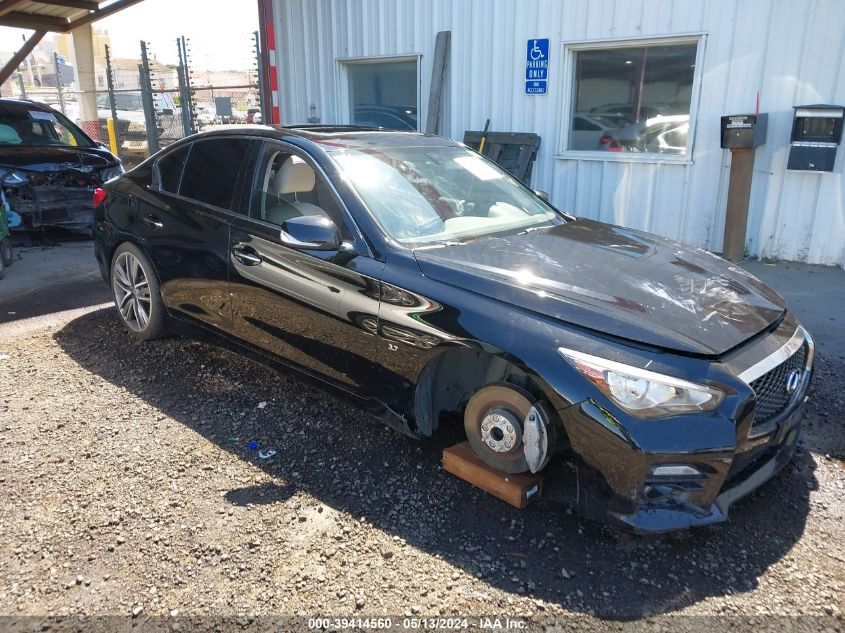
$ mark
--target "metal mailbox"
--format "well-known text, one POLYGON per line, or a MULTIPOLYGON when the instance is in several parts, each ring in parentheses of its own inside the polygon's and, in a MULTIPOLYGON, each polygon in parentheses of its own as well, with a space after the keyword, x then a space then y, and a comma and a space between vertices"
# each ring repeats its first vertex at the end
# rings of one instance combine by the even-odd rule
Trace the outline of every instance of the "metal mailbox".
POLYGON ((787 170, 833 171, 838 147, 841 142, 845 115, 845 107, 832 105, 818 104, 817 105, 795 106, 787 170))
POLYGON ((729 115, 721 117, 721 148, 726 149, 752 149, 766 142, 767 124, 768 117, 766 113, 752 114, 729 115))

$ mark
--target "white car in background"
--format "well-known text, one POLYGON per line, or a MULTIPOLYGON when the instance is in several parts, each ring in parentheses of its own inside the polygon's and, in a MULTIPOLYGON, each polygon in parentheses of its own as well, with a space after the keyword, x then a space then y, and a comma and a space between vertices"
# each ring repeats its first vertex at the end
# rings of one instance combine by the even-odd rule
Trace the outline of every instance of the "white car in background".
POLYGON ((576 112, 573 116, 571 125, 569 149, 584 151, 603 150, 613 143, 615 138, 614 134, 618 129, 600 116, 584 112, 576 112))

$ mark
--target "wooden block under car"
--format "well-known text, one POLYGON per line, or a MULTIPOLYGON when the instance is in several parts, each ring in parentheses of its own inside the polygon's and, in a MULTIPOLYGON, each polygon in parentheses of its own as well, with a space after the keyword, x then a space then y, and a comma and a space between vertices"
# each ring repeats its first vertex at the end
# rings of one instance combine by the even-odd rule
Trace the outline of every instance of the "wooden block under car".
POLYGON ((513 474, 504 473, 496 470, 487 465, 476 456, 468 442, 463 442, 443 450, 443 466, 445 470, 515 507, 521 509, 527 506, 532 501, 541 497, 543 478, 539 475, 529 473, 513 474))

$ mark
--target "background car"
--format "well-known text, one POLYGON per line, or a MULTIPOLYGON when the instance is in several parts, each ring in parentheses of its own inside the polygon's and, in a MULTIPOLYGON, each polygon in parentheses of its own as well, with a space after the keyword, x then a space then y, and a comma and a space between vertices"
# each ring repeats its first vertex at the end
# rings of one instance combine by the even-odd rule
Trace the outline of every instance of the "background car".
POLYGON ((93 218, 92 193, 95 187, 123 172, 121 163, 105 146, 92 140, 64 115, 44 104, 22 100, 0 99, 0 169, 6 172, 2 185, 4 199, 9 208, 21 216, 21 229, 28 230, 44 227, 59 227, 86 232, 90 230, 93 218))
POLYGON ((130 335, 145 341, 176 332, 217 342, 273 366, 291 369, 340 393, 400 432, 415 438, 429 437, 460 419, 474 457, 500 473, 540 472, 557 451, 572 451, 578 479, 578 508, 585 516, 638 532, 658 532, 725 521, 730 505, 772 477, 795 452, 813 366, 814 342, 777 294, 757 279, 712 254, 638 231, 564 214, 495 164, 459 143, 439 137, 350 126, 262 127, 203 133, 175 144, 96 191, 95 253, 102 275, 112 288, 118 315, 130 335))
POLYGON ((417 131, 417 110, 415 106, 392 106, 370 105, 356 105, 353 112, 353 123, 357 125, 383 128, 395 130, 417 131))

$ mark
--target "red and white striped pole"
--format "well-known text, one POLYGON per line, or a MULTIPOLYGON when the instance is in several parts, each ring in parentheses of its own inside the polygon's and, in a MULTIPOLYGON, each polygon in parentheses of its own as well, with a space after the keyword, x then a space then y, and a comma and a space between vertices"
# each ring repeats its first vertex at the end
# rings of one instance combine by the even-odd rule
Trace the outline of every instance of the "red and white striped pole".
POLYGON ((281 124, 279 102, 279 86, 277 66, 275 27, 273 7, 273 0, 258 0, 260 38, 262 43, 262 57, 264 94, 262 94, 262 120, 266 123, 281 124))

